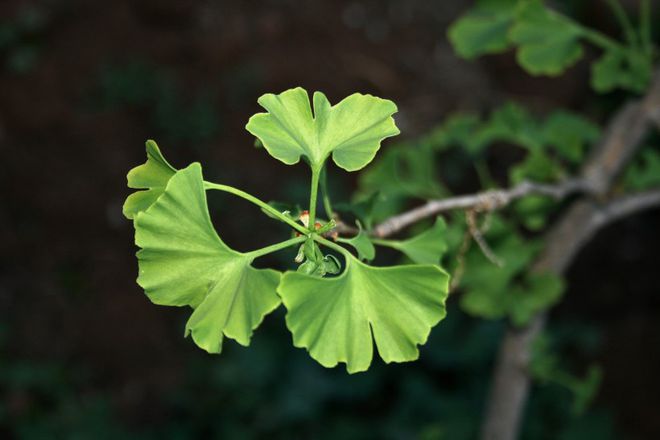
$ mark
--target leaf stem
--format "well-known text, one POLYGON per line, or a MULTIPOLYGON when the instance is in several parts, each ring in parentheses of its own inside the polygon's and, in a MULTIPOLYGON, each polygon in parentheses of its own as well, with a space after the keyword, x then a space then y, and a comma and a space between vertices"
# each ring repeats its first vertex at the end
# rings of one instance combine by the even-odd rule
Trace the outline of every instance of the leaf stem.
POLYGON ((284 215, 268 204, 246 192, 230 186, 204 181, 205 189, 213 189, 227 192, 242 198, 258 206, 268 212, 281 221, 287 224, 302 234, 307 234, 310 232, 301 225, 296 222, 292 219, 284 215))
POLYGON ((245 254, 253 259, 275 252, 297 244, 303 242, 308 238, 305 236, 300 236, 285 241, 252 251, 245 253, 245 254))
POLYGON ((324 166, 322 169, 320 177, 320 183, 322 194, 322 198, 324 210, 329 220, 331 220, 334 218, 334 214, 331 203, 327 186, 327 168, 324 166))
POLYGON ((382 246, 398 249, 398 243, 400 242, 393 240, 383 239, 372 237, 368 238, 372 243, 377 245, 382 246))
POLYGON ((604 50, 624 51, 625 47, 621 44, 615 40, 595 30, 578 25, 581 29, 583 37, 590 42, 604 50))
POLYGON ((313 234, 312 237, 315 241, 340 253, 346 258, 350 257, 352 258, 353 256, 348 250, 341 246, 331 241, 324 238, 317 234, 313 234))
POLYGON ((317 166, 311 166, 312 172, 310 195, 309 210, 309 225, 308 227, 310 231, 314 231, 314 227, 316 219, 316 212, 318 191, 320 172, 321 168, 317 166))
POLYGON ((635 46, 637 43, 637 39, 635 31, 632 25, 628 16, 618 0, 606 0, 617 20, 624 31, 625 37, 628 42, 631 46, 635 46))

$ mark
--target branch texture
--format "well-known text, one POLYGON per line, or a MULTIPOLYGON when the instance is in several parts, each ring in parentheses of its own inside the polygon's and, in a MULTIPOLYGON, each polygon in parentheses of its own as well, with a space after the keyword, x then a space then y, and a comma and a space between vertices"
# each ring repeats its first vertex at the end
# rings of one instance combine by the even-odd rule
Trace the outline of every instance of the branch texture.
MULTIPOLYGON (((540 314, 533 318, 529 325, 522 329, 509 329, 505 335, 499 351, 489 400, 481 436, 483 440, 513 440, 517 438, 524 408, 529 391, 530 379, 527 373, 532 343, 545 326, 546 314, 540 314)), ((626 104, 612 119, 601 141, 587 162, 582 172, 583 183, 589 188, 587 192, 593 197, 604 199, 614 180, 628 162, 660 114, 660 74, 656 74, 651 88, 642 100, 626 104)), ((563 274, 579 251, 601 227, 624 216, 656 204, 659 196, 657 190, 615 200, 606 205, 600 205, 593 199, 579 199, 568 209, 549 231, 546 237, 546 247, 533 266, 533 271, 563 274)))
POLYGON ((425 218, 444 212, 461 209, 469 209, 479 212, 486 212, 500 209, 519 199, 529 195, 545 195, 560 200, 574 193, 589 191, 591 186, 581 179, 569 179, 557 184, 543 184, 525 181, 509 189, 492 190, 479 193, 429 201, 423 205, 390 218, 375 227, 371 234, 376 237, 387 237, 425 218))

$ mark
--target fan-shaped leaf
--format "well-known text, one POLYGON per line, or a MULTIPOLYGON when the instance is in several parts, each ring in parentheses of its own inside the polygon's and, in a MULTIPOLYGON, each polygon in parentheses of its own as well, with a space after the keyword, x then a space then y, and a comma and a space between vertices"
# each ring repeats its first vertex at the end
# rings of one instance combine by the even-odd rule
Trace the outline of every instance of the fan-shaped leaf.
POLYGON ((420 234, 409 239, 402 241, 389 240, 378 242, 381 244, 398 250, 408 256, 414 262, 420 264, 438 264, 440 260, 448 248, 445 237, 446 231, 446 224, 442 218, 438 217, 435 223, 432 227, 420 234))
POLYGON ((368 236, 362 228, 358 222, 359 227, 359 231, 357 235, 349 239, 344 238, 340 238, 336 240, 350 245, 358 252, 358 258, 363 261, 372 261, 375 257, 375 250, 374 246, 370 240, 368 236))
POLYGON ((385 362, 401 362, 415 360, 419 354, 417 345, 425 343, 431 328, 444 318, 449 276, 439 267, 431 265, 416 265, 379 268, 368 266, 349 255, 346 260, 346 268, 342 274, 333 278, 319 278, 292 272, 284 273, 278 291, 288 311, 286 318, 288 328, 293 333, 294 346, 306 348, 312 357, 325 367, 334 367, 339 362, 346 362, 349 374, 367 370, 372 360, 374 338, 379 353, 385 362))
POLYGON ((260 323, 264 317, 281 303, 275 291, 281 275, 274 270, 261 270, 251 267, 252 258, 229 248, 218 236, 210 220, 200 165, 196 163, 173 174, 160 196, 149 208, 135 216, 136 243, 141 249, 137 254, 139 262, 139 273, 138 282, 152 302, 162 305, 181 306, 189 305, 195 309, 186 325, 186 335, 190 334, 197 345, 211 353, 220 353, 224 335, 243 345, 248 345, 253 331, 260 323))
POLYGON ((484 54, 501 52, 507 49, 510 45, 507 35, 509 29, 513 21, 515 8, 517 0, 480 0, 475 7, 452 24, 448 31, 448 37, 457 53, 464 58, 470 59, 484 54))
POLYGON ((645 90, 651 78, 652 72, 652 59, 642 52, 634 49, 626 50, 610 50, 605 52, 598 61, 592 64, 591 86, 599 93, 609 92, 617 88, 627 89, 638 93, 645 90))
POLYGON ((127 176, 128 184, 128 188, 139 189, 144 189, 144 191, 137 191, 128 196, 123 206, 123 215, 132 220, 137 213, 145 210, 154 203, 163 192, 169 180, 176 171, 165 159, 161 153, 155 141, 149 140, 146 142, 147 162, 130 170, 127 176))
POLYGON ((530 0, 522 4, 517 12, 516 21, 509 34, 512 42, 518 45, 517 54, 517 59, 520 65, 532 75, 558 75, 579 60, 583 54, 583 49, 579 41, 582 32, 581 28, 562 16, 546 8, 541 0, 530 0))
POLYGON ((319 169, 330 154, 337 165, 348 171, 355 171, 362 168, 372 160, 380 146, 382 140, 400 133, 392 117, 397 110, 396 105, 391 101, 369 95, 355 94, 349 96, 332 107, 323 93, 315 92, 313 96, 313 114, 307 91, 299 87, 284 92, 278 95, 266 94, 260 97, 258 103, 269 112, 256 114, 249 119, 246 129, 260 139, 267 151, 275 158, 289 165, 297 163, 301 156, 305 156, 309 161, 312 168, 319 169))

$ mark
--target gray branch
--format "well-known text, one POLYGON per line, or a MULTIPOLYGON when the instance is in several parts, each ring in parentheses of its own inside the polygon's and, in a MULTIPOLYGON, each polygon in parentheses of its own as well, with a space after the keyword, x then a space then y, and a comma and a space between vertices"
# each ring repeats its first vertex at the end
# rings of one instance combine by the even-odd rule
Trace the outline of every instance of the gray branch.
POLYGON ((390 218, 373 228, 372 235, 376 237, 387 237, 425 218, 437 215, 444 212, 469 209, 479 212, 486 212, 500 209, 519 199, 529 195, 545 195, 560 200, 572 194, 589 191, 590 187, 587 182, 581 179, 569 179, 557 184, 544 184, 525 181, 509 189, 491 190, 479 193, 429 201, 423 205, 390 218))
MULTIPOLYGON (((579 251, 601 227, 624 216, 657 204, 659 195, 658 190, 622 198, 600 206, 594 198, 604 198, 611 188, 614 180, 625 166, 660 115, 660 74, 656 74, 652 85, 646 96, 640 101, 629 103, 620 110, 611 121, 601 141, 587 162, 581 174, 592 198, 581 199, 573 203, 549 231, 545 239, 546 246, 532 268, 536 272, 550 272, 562 275, 579 251)), ((498 354, 491 391, 481 435, 483 440, 513 440, 517 438, 529 389, 530 379, 527 373, 532 342, 544 328, 546 320, 545 314, 539 314, 532 319, 528 326, 521 329, 510 328, 505 335, 498 354)))

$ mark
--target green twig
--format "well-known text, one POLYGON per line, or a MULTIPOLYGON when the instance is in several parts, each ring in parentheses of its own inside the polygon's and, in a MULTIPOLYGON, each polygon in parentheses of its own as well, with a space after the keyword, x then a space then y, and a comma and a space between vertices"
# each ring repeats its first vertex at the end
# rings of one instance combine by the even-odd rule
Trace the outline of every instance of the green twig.
POLYGON ((320 173, 320 169, 316 167, 312 167, 312 173, 310 194, 309 211, 309 224, 308 229, 313 232, 316 219, 316 210, 318 190, 320 173))
POLYGON ((580 26, 581 28, 582 36, 588 41, 604 50, 623 51, 625 50, 625 46, 624 46, 615 40, 595 30, 588 28, 580 26))
POLYGON ((348 250, 337 244, 318 235, 316 233, 312 236, 315 241, 340 253, 347 258, 353 256, 348 250))
POLYGON ((246 253, 246 255, 254 259, 286 248, 297 244, 303 242, 308 238, 305 236, 300 236, 278 243, 246 253))

